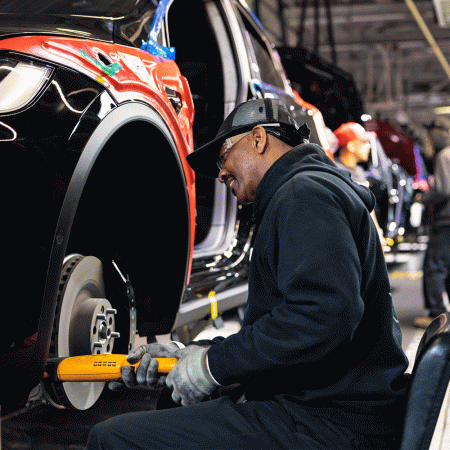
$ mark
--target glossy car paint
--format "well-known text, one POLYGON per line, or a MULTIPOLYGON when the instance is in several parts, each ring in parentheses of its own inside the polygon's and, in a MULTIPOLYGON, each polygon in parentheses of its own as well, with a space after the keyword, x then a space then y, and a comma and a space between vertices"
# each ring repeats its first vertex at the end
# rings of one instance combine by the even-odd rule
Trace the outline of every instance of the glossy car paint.
POLYGON ((373 137, 371 141, 371 151, 369 161, 365 166, 367 166, 366 175, 369 185, 377 200, 375 208, 377 215, 377 219, 384 232, 387 243, 391 248, 404 239, 404 235, 408 232, 407 220, 409 217, 409 212, 413 199, 413 177, 407 174, 405 170, 399 165, 395 163, 386 155, 378 137, 373 137))
POLYGON ((57 38, 42 36, 24 37, 5 39, 1 43, 1 49, 6 49, 34 56, 66 66, 86 75, 102 85, 110 92, 114 100, 119 104, 129 101, 143 101, 156 109, 170 127, 182 157, 183 168, 188 177, 188 188, 192 197, 194 183, 191 169, 184 158, 192 149, 192 126, 194 118, 194 111, 189 89, 186 80, 180 73, 174 61, 160 59, 146 52, 128 47, 100 42, 93 42, 77 39, 57 38), (166 92, 166 88, 176 91, 183 100, 183 107, 177 117, 166 92), (107 60, 109 65, 100 60, 101 56, 107 60), (108 69, 115 65, 112 71, 108 69))
POLYGON ((419 148, 411 137, 399 130, 395 128, 392 124, 385 120, 377 119, 372 119, 364 123, 365 127, 368 131, 372 131, 376 132, 386 154, 392 160, 398 160, 399 164, 405 169, 408 174, 414 177, 414 189, 425 191, 428 190, 428 184, 426 180, 426 174, 423 169, 419 148))
MULTIPOLYGON (((189 235, 189 246, 186 250, 186 267, 184 285, 188 284, 194 243, 195 215, 195 177, 184 157, 193 150, 192 131, 194 112, 189 87, 173 61, 157 57, 141 50, 127 46, 80 38, 34 35, 4 38, 0 42, 0 56, 35 61, 53 68, 52 78, 36 99, 22 110, 1 116, 2 127, 8 131, 14 130, 15 139, 7 139, 2 143, 3 151, 10 151, 13 159, 15 147, 35 143, 46 141, 47 149, 41 144, 36 152, 30 147, 24 151, 29 157, 22 168, 34 163, 34 167, 26 167, 24 185, 29 181, 39 187, 39 194, 28 217, 38 219, 30 225, 23 214, 20 218, 27 247, 22 249, 18 243, 9 261, 14 272, 30 253, 34 255, 35 266, 25 275, 28 285, 39 286, 44 294, 42 304, 39 298, 39 289, 31 289, 23 306, 19 324, 14 320, 8 320, 12 327, 3 327, 2 344, 22 339, 37 325, 36 320, 40 317, 36 344, 30 348, 18 349, 2 358, 2 367, 11 367, 18 382, 15 407, 24 403, 29 391, 40 379, 47 357, 60 272, 77 206, 90 171, 101 151, 102 140, 112 136, 114 129, 127 123, 127 113, 131 118, 150 121, 164 133, 176 152, 185 185, 189 235), (81 89, 92 93, 77 103, 75 94, 81 89), (176 113, 168 94, 177 97, 180 107, 176 113), (52 119, 42 122, 43 116, 52 119)), ((175 298, 167 304, 167 319, 159 327, 161 333, 170 331, 180 300, 175 298)), ((152 148, 150 141, 141 160, 158 159, 157 148, 152 148)), ((11 303, 14 314, 9 315, 7 307, 3 316, 17 319, 19 304, 11 303)), ((28 188, 22 195, 33 198, 33 190, 28 188)), ((149 205, 148 214, 158 214, 149 205)), ((161 312, 159 318, 152 321, 161 322, 161 312)), ((27 286, 21 292, 27 292, 27 286)))

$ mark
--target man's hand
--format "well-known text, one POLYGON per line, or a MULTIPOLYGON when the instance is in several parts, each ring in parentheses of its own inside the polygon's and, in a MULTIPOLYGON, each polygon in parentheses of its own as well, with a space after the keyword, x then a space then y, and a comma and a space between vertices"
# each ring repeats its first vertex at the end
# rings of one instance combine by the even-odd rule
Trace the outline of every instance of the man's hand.
MULTIPOLYGON (((161 376, 158 372, 158 361, 154 358, 177 358, 176 352, 184 344, 172 342, 168 344, 163 344, 155 343, 142 345, 134 350, 128 355, 127 360, 131 365, 141 361, 136 371, 132 366, 126 366, 122 368, 122 379, 124 384, 130 388, 139 385, 154 388, 160 387, 165 384, 166 376, 161 376)), ((112 390, 116 390, 122 386, 122 382, 111 382, 108 387, 112 390)))
POLYGON ((180 360, 171 371, 167 377, 166 384, 169 388, 173 389, 172 398, 176 403, 180 403, 184 406, 191 405, 200 402, 212 394, 219 385, 214 381, 208 370, 206 359, 208 348, 202 347, 195 345, 191 345, 187 347, 176 351, 174 356, 180 360))

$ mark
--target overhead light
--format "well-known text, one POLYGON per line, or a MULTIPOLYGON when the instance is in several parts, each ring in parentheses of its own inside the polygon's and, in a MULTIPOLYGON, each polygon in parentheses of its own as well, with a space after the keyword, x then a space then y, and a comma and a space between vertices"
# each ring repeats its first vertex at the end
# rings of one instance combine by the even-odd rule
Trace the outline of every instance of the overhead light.
POLYGON ((450 2, 447 0, 433 0, 432 2, 436 13, 436 17, 438 22, 438 25, 442 27, 448 27, 450 24, 450 2))
POLYGON ((438 107, 434 108, 434 113, 437 114, 450 114, 450 106, 444 106, 442 107, 438 107))
POLYGON ((414 18, 415 19, 425 38, 433 50, 443 69, 449 79, 450 79, 450 66, 446 58, 427 25, 424 20, 413 0, 404 0, 414 18))
POLYGON ((373 118, 368 114, 364 114, 361 116, 361 120, 364 122, 371 120, 373 118))

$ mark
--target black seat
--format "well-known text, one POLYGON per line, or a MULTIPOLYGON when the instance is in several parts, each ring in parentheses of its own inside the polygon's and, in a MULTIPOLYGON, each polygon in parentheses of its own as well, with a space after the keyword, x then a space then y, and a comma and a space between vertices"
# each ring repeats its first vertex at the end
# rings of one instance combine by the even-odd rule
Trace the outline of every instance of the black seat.
POLYGON ((449 397, 450 381, 450 313, 444 313, 435 319, 426 330, 419 344, 411 377, 411 383, 407 401, 406 412, 402 439, 401 450, 429 450, 433 439, 432 448, 442 450, 450 448, 450 430, 446 430, 444 426, 450 427, 448 416, 450 412, 450 401, 449 397), (439 418, 439 425, 433 438, 439 418))

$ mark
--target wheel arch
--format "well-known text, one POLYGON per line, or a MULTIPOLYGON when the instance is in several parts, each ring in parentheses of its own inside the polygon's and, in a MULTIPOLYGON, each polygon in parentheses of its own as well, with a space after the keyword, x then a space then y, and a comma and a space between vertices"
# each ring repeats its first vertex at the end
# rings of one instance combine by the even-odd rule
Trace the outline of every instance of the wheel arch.
MULTIPOLYGON (((68 246, 76 246, 80 239, 76 238, 74 242, 70 242, 72 230, 79 206, 83 204, 83 194, 93 169, 99 157, 121 130, 131 126, 136 126, 151 132, 145 139, 159 139, 158 143, 164 146, 162 154, 167 154, 167 149, 171 150, 171 157, 176 163, 176 168, 171 167, 171 173, 176 172, 179 176, 178 185, 183 187, 177 191, 178 200, 183 196, 183 201, 179 200, 178 205, 184 203, 183 217, 180 235, 184 235, 185 247, 176 249, 181 256, 172 255, 179 261, 183 260, 183 280, 173 284, 178 286, 179 294, 168 299, 156 299, 163 301, 165 308, 155 311, 154 317, 149 316, 149 305, 145 295, 138 306, 138 320, 141 308, 141 325, 147 324, 143 334, 160 334, 170 331, 181 299, 186 282, 190 249, 190 235, 189 198, 186 185, 186 177, 175 142, 169 128, 157 111, 141 103, 131 102, 121 105, 110 112, 97 127, 88 140, 81 154, 66 192, 57 223, 50 257, 38 330, 38 339, 34 348, 34 358, 43 371, 47 359, 56 305, 60 273, 64 258, 68 251, 68 246)), ((133 283, 133 266, 141 263, 142 258, 137 258, 124 268, 125 273, 129 272, 133 283)), ((129 214, 129 223, 134 223, 133 211, 127 211, 126 205, 118 203, 118 210, 123 209, 123 214, 129 214)), ((131 148, 116 149, 122 152, 126 159, 126 154, 132 152, 131 148)), ((152 193, 156 196, 161 195, 160 191, 152 193)), ((87 224, 86 216, 81 228, 87 224)), ((123 233, 132 232, 131 227, 123 233)), ((97 217, 92 217, 93 224, 97 217)), ((178 277, 181 270, 178 266, 178 277)), ((157 167, 152 170, 162 170, 157 167)), ((131 194, 130 190, 124 194, 131 194)), ((169 227, 169 232, 173 229, 169 227)))

